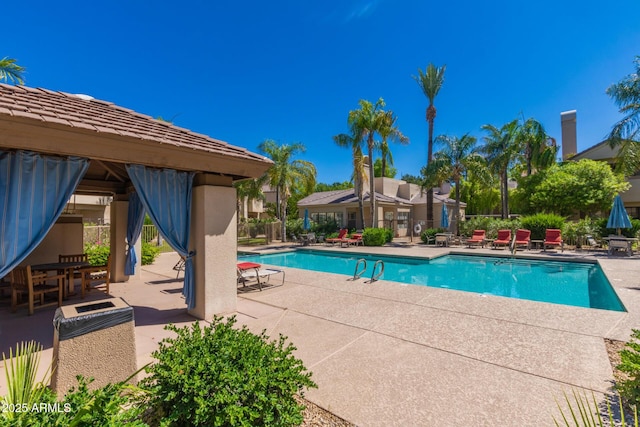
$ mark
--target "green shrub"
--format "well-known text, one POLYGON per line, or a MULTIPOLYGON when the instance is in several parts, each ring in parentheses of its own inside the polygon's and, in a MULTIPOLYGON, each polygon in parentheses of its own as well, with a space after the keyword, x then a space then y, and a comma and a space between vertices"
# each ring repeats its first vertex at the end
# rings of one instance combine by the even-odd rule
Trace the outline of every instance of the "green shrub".
POLYGON ((363 242, 365 246, 383 246, 387 241, 388 234, 385 228, 365 228, 362 235, 363 242))
POLYGON ((628 377, 617 382, 616 387, 622 397, 629 403, 636 406, 640 401, 640 330, 632 329, 632 339, 626 344, 624 349, 620 353, 621 363, 616 367, 628 377))
POLYGON ((506 219, 486 217, 476 217, 460 223, 460 231, 461 235, 470 236, 472 235, 474 230, 486 230, 486 237, 493 239, 497 238, 498 230, 505 229, 510 229, 513 233, 519 228, 521 228, 521 223, 519 219, 506 219))
POLYGON ((296 218, 294 219, 288 219, 286 222, 286 231, 288 236, 296 235, 297 236, 306 232, 303 227, 303 219, 301 218, 296 218))
POLYGON ((156 246, 146 242, 142 242, 141 247, 142 254, 141 255, 141 265, 149 265, 153 264, 160 252, 160 248, 156 246))
POLYGON ((339 230, 340 226, 335 220, 331 219, 320 224, 315 222, 311 221, 311 230, 318 234, 323 234, 328 235, 328 234, 336 232, 336 230, 339 230))
POLYGON ((574 245, 581 247, 586 240, 586 236, 589 235, 596 237, 600 237, 601 235, 597 222, 588 217, 575 222, 569 222, 565 223, 563 231, 563 239, 565 244, 574 245))
POLYGON ((89 244, 85 246, 85 252, 87 255, 89 263, 94 266, 106 265, 110 254, 110 247, 106 245, 93 245, 89 244))
POLYGON ((546 229, 563 229, 565 221, 564 217, 554 214, 541 213, 530 216, 522 217, 520 220, 522 228, 530 230, 531 234, 530 238, 533 240, 543 240, 546 235, 546 229))
MULTIPOLYGON (((554 424, 557 426, 564 425, 568 427, 576 426, 589 427, 610 427, 614 426, 625 427, 639 427, 637 409, 633 408, 631 416, 633 420, 628 423, 625 417, 625 411, 621 410, 619 415, 620 419, 615 416, 611 404, 613 399, 605 395, 606 407, 606 413, 603 417, 602 405, 598 403, 595 397, 595 393, 591 391, 591 400, 584 391, 581 393, 573 389, 573 399, 570 399, 564 392, 564 399, 568 407, 568 411, 563 410, 558 401, 556 401, 562 420, 560 421, 553 417, 554 424)), ((622 398, 618 395, 618 408, 622 408, 622 398)))
POLYGON ((459 229, 461 235, 470 236, 472 235, 474 230, 486 230, 490 228, 490 224, 494 219, 490 217, 475 217, 465 221, 461 221, 459 229))
POLYGON ((385 238, 385 242, 388 243, 392 242, 394 237, 394 230, 390 228, 385 228, 386 237, 385 238))
POLYGON ((0 426, 25 427, 74 426, 146 426, 140 417, 143 410, 141 406, 132 405, 133 392, 137 387, 127 384, 128 379, 116 384, 110 384, 90 392, 87 386, 92 380, 85 380, 82 376, 78 376, 78 387, 67 392, 62 401, 58 401, 55 393, 45 385, 49 380, 49 369, 41 382, 35 382, 35 376, 39 366, 42 346, 32 341, 17 346, 15 356, 11 349, 9 359, 3 358, 6 368, 8 394, 0 399, 0 403, 4 407, 20 407, 22 411, 0 411, 0 426))
POLYGON ((280 336, 278 341, 268 342, 264 331, 259 335, 254 335, 246 328, 234 329, 235 316, 223 323, 221 317, 216 317, 209 326, 202 328, 198 322, 189 327, 178 328, 171 324, 164 328, 175 333, 176 338, 163 338, 158 349, 152 355, 158 361, 145 369, 150 375, 141 381, 140 386, 148 391, 146 404, 153 410, 163 426, 288 426, 299 425, 303 420, 303 406, 297 403, 294 397, 297 393, 303 394, 303 389, 316 386, 300 360, 292 356, 295 348, 292 344, 285 345, 286 337, 280 336))

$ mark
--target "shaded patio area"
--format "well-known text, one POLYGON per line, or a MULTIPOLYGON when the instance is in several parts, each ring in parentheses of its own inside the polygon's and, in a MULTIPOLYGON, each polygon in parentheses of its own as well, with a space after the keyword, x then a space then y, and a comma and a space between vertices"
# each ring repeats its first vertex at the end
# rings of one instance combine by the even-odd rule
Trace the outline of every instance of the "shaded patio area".
MULTIPOLYGON (((454 418, 456 425, 550 425, 552 415, 557 414, 556 399, 575 388, 595 391, 599 398, 609 390, 613 376, 603 338, 628 340, 632 328, 640 326, 640 257, 603 257, 596 255, 629 312, 623 313, 542 303, 381 281, 374 284, 347 280, 345 276, 287 268, 285 286, 238 294, 238 321, 257 333, 265 328, 272 337, 280 333, 289 337, 320 387, 305 394, 309 400, 358 425, 432 425, 454 418)), ((176 254, 163 254, 154 265, 142 267, 141 280, 112 284, 112 295, 124 298, 135 310, 138 367, 150 361, 150 354, 167 334, 162 327, 167 323, 186 324, 195 320, 186 313, 180 291, 183 282, 175 279, 176 254)), ((36 339, 45 345, 44 358, 50 361, 51 354, 53 309, 38 310, 30 318, 24 310, 12 315, 4 298, 0 303, 0 345, 4 351, 17 340, 36 339)), ((427 248, 423 246, 409 245, 395 248, 365 248, 370 252, 424 256, 434 256, 457 248, 427 248)), ((594 257, 593 253, 565 252, 568 257, 594 257)), ((4 390, 4 376, 0 371, 0 395, 4 390)), ((471 253, 499 251, 476 249, 461 252, 471 253)), ((342 251, 364 251, 360 248, 346 248, 342 251)), ((93 292, 91 298, 101 298, 105 295, 93 292)), ((537 250, 530 253, 542 256, 537 250)))

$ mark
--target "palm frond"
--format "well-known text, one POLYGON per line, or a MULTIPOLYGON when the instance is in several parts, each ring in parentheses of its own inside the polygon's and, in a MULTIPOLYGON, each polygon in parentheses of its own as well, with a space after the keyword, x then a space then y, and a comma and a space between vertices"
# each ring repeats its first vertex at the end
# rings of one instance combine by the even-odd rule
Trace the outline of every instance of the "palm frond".
POLYGON ((15 59, 5 57, 0 60, 0 80, 3 80, 7 82, 17 83, 21 85, 24 84, 23 74, 25 71, 24 67, 22 67, 17 64, 15 59))

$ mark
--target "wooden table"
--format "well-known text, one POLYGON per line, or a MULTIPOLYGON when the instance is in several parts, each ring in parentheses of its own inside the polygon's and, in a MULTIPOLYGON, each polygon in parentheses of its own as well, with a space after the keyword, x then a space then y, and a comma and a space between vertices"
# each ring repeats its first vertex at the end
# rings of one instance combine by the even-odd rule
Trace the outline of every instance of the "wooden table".
POLYGON ((64 288, 63 296, 66 297, 74 294, 74 283, 73 279, 74 271, 82 267, 86 267, 91 266, 89 262, 78 261, 76 262, 62 262, 39 264, 31 266, 32 271, 63 271, 67 280, 67 284, 64 288))

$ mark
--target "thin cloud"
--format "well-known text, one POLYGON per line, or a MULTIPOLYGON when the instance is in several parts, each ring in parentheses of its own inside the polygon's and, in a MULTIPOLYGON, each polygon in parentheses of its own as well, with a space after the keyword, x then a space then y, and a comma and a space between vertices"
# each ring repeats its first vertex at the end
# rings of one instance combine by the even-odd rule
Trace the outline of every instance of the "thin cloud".
POLYGON ((370 1, 359 2, 348 14, 345 19, 345 23, 355 20, 365 18, 369 16, 374 12, 381 0, 368 0, 370 1))

